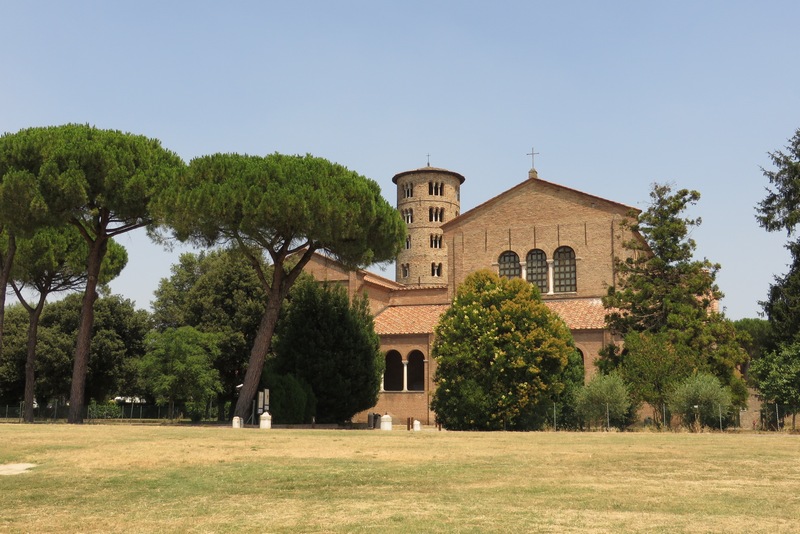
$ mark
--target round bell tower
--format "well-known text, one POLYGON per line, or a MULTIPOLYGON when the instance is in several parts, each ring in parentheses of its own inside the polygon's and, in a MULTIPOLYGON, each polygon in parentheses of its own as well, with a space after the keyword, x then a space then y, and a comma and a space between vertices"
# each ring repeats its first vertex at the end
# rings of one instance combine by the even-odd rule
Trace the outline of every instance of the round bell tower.
POLYGON ((396 281, 410 286, 439 286, 447 284, 447 252, 441 230, 442 224, 460 215, 460 187, 465 180, 464 176, 449 170, 427 166, 419 169, 403 172, 395 175, 392 180, 397 186, 397 207, 406 223, 407 229, 406 243, 396 259, 396 281))

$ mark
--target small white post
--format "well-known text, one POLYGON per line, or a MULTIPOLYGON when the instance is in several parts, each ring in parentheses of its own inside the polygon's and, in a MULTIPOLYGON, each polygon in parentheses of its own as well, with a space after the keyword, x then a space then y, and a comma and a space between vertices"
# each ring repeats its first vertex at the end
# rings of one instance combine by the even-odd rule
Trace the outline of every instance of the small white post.
POLYGON ((267 412, 265 411, 260 417, 260 429, 271 429, 272 416, 267 412))

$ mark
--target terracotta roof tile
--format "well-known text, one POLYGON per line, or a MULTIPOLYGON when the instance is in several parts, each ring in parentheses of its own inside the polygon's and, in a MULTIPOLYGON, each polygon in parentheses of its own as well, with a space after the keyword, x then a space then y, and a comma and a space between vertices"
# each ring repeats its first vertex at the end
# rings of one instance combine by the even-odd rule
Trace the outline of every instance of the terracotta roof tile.
POLYGON ((379 313, 375 318, 375 330, 378 335, 395 334, 421 334, 433 332, 440 317, 450 306, 439 304, 435 305, 424 305, 392 306, 379 313))
MULTIPOLYGON (((432 333, 442 314, 448 309, 450 305, 411 305, 407 306, 392 306, 379 313, 375 318, 375 330, 379 335, 398 334, 419 334, 432 333)), ((600 298, 578 299, 544 300, 548 308, 560 316, 571 330, 592 330, 604 328, 606 311, 600 298)))
POLYGON ((606 311, 600 298, 583 298, 579 299, 544 300, 548 308, 560 316, 571 330, 582 330, 603 329, 605 325, 605 317, 606 311))

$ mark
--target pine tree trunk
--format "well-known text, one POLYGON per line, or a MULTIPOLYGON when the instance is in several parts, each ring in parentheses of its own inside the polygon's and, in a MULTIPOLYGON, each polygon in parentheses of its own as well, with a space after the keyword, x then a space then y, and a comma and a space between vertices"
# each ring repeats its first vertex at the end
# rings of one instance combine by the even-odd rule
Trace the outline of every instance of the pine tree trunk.
POLYGON ((98 297, 97 288, 100 269, 107 245, 107 237, 101 236, 91 243, 89 255, 87 262, 87 282, 81 308, 80 322, 74 358, 73 374, 71 388, 68 422, 74 424, 83 424, 83 416, 85 385, 94 319, 94 304, 98 297))
POLYGON ((2 269, 0 272, 0 357, 3 353, 4 321, 5 309, 6 291, 10 277, 11 270, 16 250, 16 243, 14 233, 10 233, 8 237, 8 245, 5 256, 2 259, 2 269))
POLYGON ((45 296, 41 295, 39 301, 35 309, 30 309, 26 359, 25 372, 24 406, 23 421, 27 423, 34 423, 34 417, 35 375, 37 336, 39 322, 45 301, 45 296))

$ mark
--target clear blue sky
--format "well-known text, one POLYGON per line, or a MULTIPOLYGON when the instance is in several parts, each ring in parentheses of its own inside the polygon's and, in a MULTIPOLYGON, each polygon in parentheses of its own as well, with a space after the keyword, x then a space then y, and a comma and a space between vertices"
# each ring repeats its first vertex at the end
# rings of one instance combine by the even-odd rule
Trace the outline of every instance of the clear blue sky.
MULTIPOLYGON (((700 255, 723 265, 718 281, 726 296, 722 303, 730 318, 755 317, 773 276, 786 271, 785 235, 766 234, 754 221, 754 207, 767 185, 759 166, 769 166, 768 151, 782 148, 800 125, 800 73, 797 35, 800 1, 555 2, 405 1, 286 2, 134 1, 0 1, 0 131, 13 132, 26 127, 78 122, 156 137, 186 160, 211 152, 270 153, 311 153, 343 164, 379 182, 387 199, 395 203, 392 175, 430 163, 463 174, 462 212, 526 179, 533 145, 539 153, 535 163, 541 178, 645 209, 651 182, 664 182, 701 191, 703 199, 693 213, 704 220, 694 234, 700 255)), ((147 308, 158 282, 177 259, 178 251, 165 252, 140 233, 121 239, 131 256, 127 269, 111 288, 147 308)))

